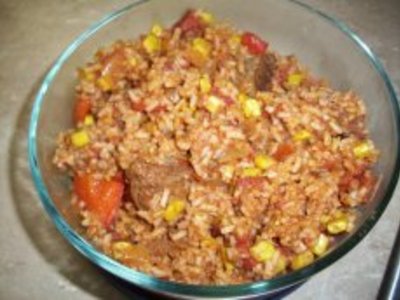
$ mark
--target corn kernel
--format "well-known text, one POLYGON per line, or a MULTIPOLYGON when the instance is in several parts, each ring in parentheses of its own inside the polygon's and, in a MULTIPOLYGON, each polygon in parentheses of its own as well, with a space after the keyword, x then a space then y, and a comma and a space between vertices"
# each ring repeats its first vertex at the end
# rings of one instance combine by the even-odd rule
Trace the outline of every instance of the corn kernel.
POLYGON ((181 214, 185 208, 186 204, 183 200, 176 199, 172 199, 169 203, 164 213, 164 219, 168 222, 172 222, 176 220, 181 214))
POLYGON ((220 171, 222 175, 223 179, 228 180, 232 179, 234 174, 234 166, 230 165, 225 165, 220 168, 220 171))
POLYGON ((90 141, 88 133, 84 130, 80 130, 78 131, 77 131, 71 135, 71 140, 72 144, 76 147, 82 147, 87 145, 90 141))
POLYGON ((262 113, 261 109, 261 105, 257 100, 250 98, 248 98, 243 102, 242 107, 243 111, 246 118, 253 118, 260 117, 262 113))
POLYGON ((293 270, 297 270, 302 268, 310 264, 314 261, 314 256, 312 252, 310 251, 306 251, 298 255, 293 259, 291 263, 291 267, 293 270))
POLYGON ((204 57, 208 57, 211 51, 211 45, 209 42, 202 38, 195 38, 192 43, 192 46, 194 50, 198 52, 204 57))
POLYGON ((261 175, 261 170, 257 168, 253 167, 248 167, 243 169, 242 174, 245 177, 256 177, 261 175))
POLYGON ((292 87, 296 87, 300 85, 302 82, 304 78, 303 74, 299 73, 292 73, 294 74, 290 74, 287 79, 287 84, 292 87))
POLYGON ((161 48, 161 42, 159 38, 155 35, 151 33, 147 35, 147 36, 143 41, 143 45, 146 51, 150 54, 152 54, 158 52, 161 48))
POLYGON ((321 216, 320 220, 321 224, 325 225, 330 221, 331 217, 329 215, 325 214, 321 216))
POLYGON ((145 260, 149 259, 149 253, 147 249, 141 245, 139 244, 133 244, 129 242, 125 241, 120 241, 112 243, 111 248, 112 253, 115 258, 121 260, 127 260, 131 259, 140 260, 145 260))
POLYGON ((225 269, 228 274, 231 274, 234 270, 235 267, 233 267, 235 266, 231 263, 228 262, 224 264, 225 269))
POLYGON ((85 122, 83 122, 85 126, 89 126, 94 124, 94 119, 92 115, 87 115, 86 117, 85 115, 84 121, 85 122))
POLYGON ((112 244, 111 248, 114 256, 116 257, 114 258, 120 259, 124 258, 126 255, 134 249, 134 245, 128 242, 124 241, 120 241, 112 244))
POLYGON ((313 253, 318 256, 320 256, 324 254, 327 250, 329 245, 329 238, 324 234, 320 234, 315 243, 312 249, 313 253))
POLYGON ((269 260, 273 257, 276 252, 276 250, 273 244, 267 241, 261 241, 257 243, 257 244, 250 248, 250 252, 254 259, 255 259, 259 262, 265 262, 269 260))
POLYGON ((245 94, 241 93, 238 95, 238 99, 239 103, 243 105, 244 103, 248 98, 245 94))
POLYGON ((211 95, 207 100, 205 104, 206 109, 211 113, 213 114, 215 113, 222 107, 223 103, 221 99, 213 95, 211 95))
POLYGON ((298 131, 298 132, 294 134, 293 139, 296 141, 305 141, 311 139, 312 135, 309 131, 305 130, 302 130, 298 131))
POLYGON ((264 154, 259 154, 255 156, 254 162, 256 166, 257 167, 262 170, 266 170, 267 169, 274 164, 274 160, 270 157, 264 154))
POLYGON ((274 270, 276 274, 281 273, 285 271, 287 266, 287 260, 284 256, 280 255, 276 264, 274 270))
POLYGON ((366 141, 359 144, 355 147, 353 148, 353 152, 356 157, 362 159, 360 158, 364 158, 370 156, 373 150, 373 146, 371 142, 366 141))
POLYGON ((108 75, 104 75, 97 80, 97 84, 100 89, 105 92, 110 91, 112 89, 113 83, 111 77, 108 75))
POLYGON ((83 68, 79 70, 79 74, 80 78, 87 81, 92 82, 96 79, 95 73, 87 68, 83 68))
POLYGON ((203 75, 200 79, 199 83, 200 89, 200 91, 204 94, 209 93, 211 89, 211 84, 210 79, 208 75, 203 75))
POLYGON ((202 244, 202 246, 207 248, 216 246, 217 245, 217 241, 213 238, 209 237, 209 238, 204 239, 201 244, 202 244))
POLYGON ((204 11, 198 11, 198 15, 201 19, 201 20, 207 24, 209 24, 213 23, 214 19, 213 15, 211 13, 204 11))
POLYGON ((339 234, 345 232, 348 228, 348 224, 349 226, 348 218, 345 216, 341 216, 343 217, 340 217, 328 222, 327 225, 327 230, 329 233, 334 235, 339 234))
POLYGON ((224 247, 223 247, 219 249, 221 250, 220 251, 221 259, 224 264, 229 262, 227 251, 228 250, 224 247))
POLYGON ((134 57, 132 57, 128 59, 128 63, 133 67, 136 67, 137 65, 137 59, 134 57))
POLYGON ((231 47, 236 48, 239 44, 240 46, 241 40, 241 36, 236 34, 234 35, 233 35, 229 38, 228 42, 231 47))
POLYGON ((151 29, 151 33, 158 37, 161 36, 162 32, 163 32, 163 28, 158 24, 154 24, 151 29))

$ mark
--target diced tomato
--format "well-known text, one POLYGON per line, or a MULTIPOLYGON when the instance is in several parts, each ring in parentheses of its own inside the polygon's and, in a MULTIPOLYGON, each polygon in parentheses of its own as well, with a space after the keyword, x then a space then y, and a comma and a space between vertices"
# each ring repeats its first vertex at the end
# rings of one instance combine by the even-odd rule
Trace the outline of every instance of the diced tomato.
POLYGON ((266 119, 270 118, 271 117, 270 113, 264 110, 262 112, 262 116, 266 119))
POLYGON ((282 143, 284 144, 280 144, 277 149, 273 156, 276 160, 281 161, 285 160, 285 159, 295 151, 294 146, 290 143, 282 143))
POLYGON ((194 10, 188 10, 184 15, 173 27, 174 28, 180 28, 183 33, 191 33, 196 34, 201 32, 204 28, 204 24, 199 17, 194 10))
POLYGON ((78 97, 75 104, 73 115, 74 121, 76 124, 80 122, 83 122, 86 116, 90 113, 91 107, 90 99, 86 96, 82 95, 78 97))
POLYGON ((146 107, 146 106, 143 100, 137 102, 133 102, 131 106, 133 110, 140 112, 141 112, 145 111, 146 107))
POLYGON ((342 176, 339 182, 339 188, 341 191, 345 191, 349 189, 351 183, 354 177, 350 174, 345 174, 347 175, 342 176))
POLYGON ((242 258, 241 262, 242 266, 243 269, 249 271, 253 270, 257 263, 255 259, 251 257, 245 257, 247 258, 242 258))
POLYGON ((260 177, 260 176, 258 177, 248 177, 240 178, 238 181, 238 186, 245 188, 255 188, 262 187, 262 186, 266 181, 267 179, 264 177, 260 177))
POLYGON ((116 212, 120 205, 124 189, 124 183, 118 178, 111 180, 98 180, 93 177, 93 175, 87 174, 83 175, 75 175, 73 184, 75 192, 79 199, 85 203, 89 211, 93 213, 105 227, 108 227, 112 222, 116 212))
POLYGON ((251 239, 249 235, 244 235, 240 236, 237 236, 236 239, 236 247, 240 252, 244 253, 248 253, 251 245, 251 239))
POLYGON ((335 169, 337 165, 337 162, 333 159, 329 159, 331 160, 327 160, 323 163, 322 167, 328 171, 331 171, 335 169))
POLYGON ((241 42, 243 46, 247 47, 248 51, 252 54, 255 55, 259 55, 263 54, 267 50, 268 44, 256 35, 252 33, 248 32, 246 32, 242 35, 241 40, 241 42))

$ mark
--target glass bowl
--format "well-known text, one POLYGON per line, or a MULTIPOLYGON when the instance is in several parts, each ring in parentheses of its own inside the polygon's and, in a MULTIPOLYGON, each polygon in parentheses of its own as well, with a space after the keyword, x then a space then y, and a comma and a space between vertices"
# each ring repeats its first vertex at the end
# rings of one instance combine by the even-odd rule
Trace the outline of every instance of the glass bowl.
POLYGON ((194 297, 249 297, 261 294, 272 294, 301 282, 332 264, 358 244, 378 220, 390 200, 399 176, 399 109, 393 87, 381 64, 371 50, 357 35, 341 22, 309 6, 297 1, 253 0, 250 5, 245 5, 243 0, 198 1, 188 0, 172 1, 154 0, 150 1, 135 1, 128 6, 111 14, 92 26, 69 45, 56 61, 45 78, 34 103, 29 130, 29 159, 33 178, 43 204, 58 229, 72 245, 95 264, 128 282, 146 289, 165 294, 187 298, 194 297), (52 158, 57 134, 71 126, 72 103, 76 81, 75 70, 91 57, 97 49, 118 39, 131 39, 148 30, 154 21, 168 26, 178 19, 188 8, 202 8, 210 11, 221 19, 227 20, 239 28, 257 33, 270 43, 272 48, 283 54, 295 54, 303 64, 309 67, 313 73, 329 80, 336 89, 354 89, 365 101, 368 111, 368 128, 381 154, 376 170, 381 176, 378 188, 369 203, 360 209, 360 217, 353 231, 342 239, 324 256, 301 270, 269 280, 237 285, 215 286, 188 285, 161 280, 126 267, 100 252, 85 239, 77 217, 70 209, 70 179, 56 170, 52 163, 52 158))

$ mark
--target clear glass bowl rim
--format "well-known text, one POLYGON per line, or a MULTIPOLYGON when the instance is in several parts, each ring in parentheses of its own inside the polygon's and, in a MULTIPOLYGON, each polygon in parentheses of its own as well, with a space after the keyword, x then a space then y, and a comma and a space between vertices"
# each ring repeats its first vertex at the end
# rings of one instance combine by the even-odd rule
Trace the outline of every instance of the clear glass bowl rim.
MULTIPOLYGON (((60 68, 72 53, 84 42, 100 29, 137 6, 152 0, 137 0, 123 8, 110 14, 91 26, 74 40, 58 57, 43 81, 39 89, 34 102, 29 126, 28 139, 28 159, 34 183, 43 205, 58 229, 67 240, 80 252, 95 264, 118 277, 143 288, 171 295, 180 295, 192 297, 243 297, 274 292, 287 288, 303 281, 336 261, 348 252, 363 239, 366 234, 371 230, 385 209, 392 196, 398 181, 400 169, 400 157, 398 151, 396 155, 395 168, 384 196, 373 212, 355 232, 337 248, 312 264, 298 271, 289 273, 280 277, 246 284, 214 286, 182 284, 159 279, 131 269, 115 261, 96 249, 73 229, 58 212, 45 186, 37 160, 37 148, 36 141, 37 127, 42 103, 48 88, 52 83, 60 68)), ((367 57, 383 80, 386 86, 394 113, 397 133, 400 133, 400 113, 398 101, 391 81, 383 66, 375 54, 361 38, 345 24, 337 19, 309 5, 296 0, 287 0, 326 20, 349 37, 358 47, 361 52, 367 57)), ((400 140, 396 148, 400 149, 400 140)))

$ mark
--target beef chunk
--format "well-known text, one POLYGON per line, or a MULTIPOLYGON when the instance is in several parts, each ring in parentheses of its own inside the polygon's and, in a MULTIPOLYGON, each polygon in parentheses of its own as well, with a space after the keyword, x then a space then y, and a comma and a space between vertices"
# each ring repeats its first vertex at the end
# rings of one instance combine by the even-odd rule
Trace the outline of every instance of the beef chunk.
POLYGON ((152 164, 142 161, 137 161, 132 164, 127 172, 127 177, 130 182, 130 190, 133 201, 139 209, 147 210, 152 208, 153 206, 152 200, 155 194, 162 193, 165 189, 169 189, 171 195, 183 199, 187 198, 189 192, 190 182, 193 172, 189 165, 178 161, 165 165, 152 164))
POLYGON ((259 58, 258 64, 254 72, 254 83, 256 90, 261 91, 266 91, 271 88, 271 85, 273 77, 275 72, 276 66, 276 59, 273 54, 267 53, 259 58))

